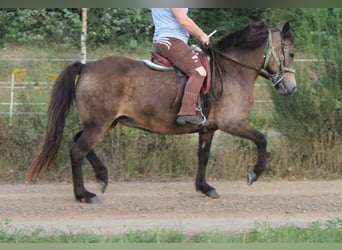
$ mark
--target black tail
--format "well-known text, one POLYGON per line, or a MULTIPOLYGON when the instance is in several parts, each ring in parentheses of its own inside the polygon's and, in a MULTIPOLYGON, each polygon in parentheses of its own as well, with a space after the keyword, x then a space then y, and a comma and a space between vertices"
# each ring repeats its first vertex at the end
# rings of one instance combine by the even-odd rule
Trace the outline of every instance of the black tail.
POLYGON ((61 142, 66 119, 75 98, 76 84, 77 76, 81 73, 83 64, 76 62, 63 70, 55 82, 51 94, 50 104, 48 110, 48 117, 47 128, 43 144, 39 152, 34 157, 30 165, 28 175, 29 181, 35 181, 42 170, 47 170, 49 166, 56 156, 61 142))

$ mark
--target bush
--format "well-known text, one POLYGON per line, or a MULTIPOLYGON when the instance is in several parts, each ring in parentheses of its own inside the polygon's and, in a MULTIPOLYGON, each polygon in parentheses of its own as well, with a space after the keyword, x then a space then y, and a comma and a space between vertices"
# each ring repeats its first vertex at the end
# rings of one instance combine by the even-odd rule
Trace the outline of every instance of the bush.
POLYGON ((11 42, 9 41, 17 42, 34 43, 57 42, 59 43, 75 45, 75 41, 79 42, 79 32, 81 25, 79 14, 79 9, 22 9, 4 9, 0 11, 0 22, 2 27, 2 31, 0 31, 0 37, 2 41, 11 42))
POLYGON ((301 160, 302 164, 317 167, 322 171, 329 169, 334 172, 341 173, 340 165, 342 161, 339 157, 332 157, 332 152, 338 152, 336 148, 340 149, 342 132, 342 115, 341 111, 342 85, 341 79, 342 71, 342 56, 340 52, 342 48, 342 41, 340 31, 342 27, 341 22, 337 22, 337 26, 331 26, 331 19, 338 20, 342 10, 331 10, 325 9, 315 11, 316 16, 309 19, 313 22, 307 27, 307 41, 315 41, 313 49, 318 59, 323 60, 312 65, 310 70, 314 69, 316 76, 313 81, 310 82, 308 71, 305 75, 300 74, 296 76, 299 85, 297 93, 288 98, 279 98, 275 92, 271 91, 275 107, 275 120, 276 126, 287 138, 292 148, 291 154, 301 160))

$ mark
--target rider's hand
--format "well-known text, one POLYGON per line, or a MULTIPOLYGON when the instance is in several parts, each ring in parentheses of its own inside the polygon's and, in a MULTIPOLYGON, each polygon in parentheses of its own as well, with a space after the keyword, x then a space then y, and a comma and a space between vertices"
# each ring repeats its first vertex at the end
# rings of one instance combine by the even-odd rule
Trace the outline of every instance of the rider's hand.
POLYGON ((202 44, 203 45, 208 46, 210 43, 210 39, 208 35, 204 33, 199 37, 199 39, 202 44))

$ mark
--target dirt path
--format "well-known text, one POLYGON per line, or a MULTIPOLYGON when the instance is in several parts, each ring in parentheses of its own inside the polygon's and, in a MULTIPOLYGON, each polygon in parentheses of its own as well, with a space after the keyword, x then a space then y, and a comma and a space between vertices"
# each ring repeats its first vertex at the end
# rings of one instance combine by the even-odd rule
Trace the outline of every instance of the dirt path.
POLYGON ((110 183, 105 194, 99 194, 95 183, 87 183, 88 190, 98 193, 103 204, 90 205, 76 202, 73 197, 72 187, 70 183, 66 184, 54 183, 29 185, 21 184, 9 185, 11 184, 0 185, 0 219, 10 219, 10 224, 14 227, 42 226, 47 230, 59 229, 64 230, 80 231, 85 230, 100 233, 120 233, 131 229, 136 230, 143 230, 151 228, 166 228, 180 230, 191 233, 214 230, 230 230, 238 231, 254 227, 256 222, 269 222, 272 226, 276 226, 288 223, 295 223, 303 226, 318 220, 323 221, 335 218, 342 218, 342 180, 337 181, 275 181, 271 182, 259 181, 249 187, 243 182, 215 182, 210 184, 215 186, 221 197, 217 199, 211 199, 204 196, 194 190, 194 184, 190 182, 122 182, 110 183))

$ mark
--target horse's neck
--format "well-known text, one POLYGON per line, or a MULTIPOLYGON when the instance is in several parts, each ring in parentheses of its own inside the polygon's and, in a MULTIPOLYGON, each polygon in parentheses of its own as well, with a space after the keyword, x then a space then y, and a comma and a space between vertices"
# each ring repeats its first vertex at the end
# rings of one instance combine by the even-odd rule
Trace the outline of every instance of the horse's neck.
POLYGON ((239 79, 239 78, 243 81, 254 83, 258 75, 258 71, 262 68, 264 61, 263 52, 263 48, 260 48, 250 51, 235 49, 235 50, 224 53, 233 60, 221 57, 219 63, 222 68, 222 72, 224 72, 227 77, 233 79, 239 79))
MULTIPOLYGON (((258 48, 256 48, 252 50, 248 50, 239 48, 234 50, 230 52, 228 52, 228 54, 232 54, 234 58, 236 58, 239 62, 243 64, 259 70, 262 68, 264 61, 264 46, 258 48)), ((245 67, 246 69, 249 67, 245 67)))
MULTIPOLYGON (((218 68, 216 74, 215 87, 217 90, 222 83, 223 85, 223 96, 224 102, 230 102, 229 96, 241 96, 241 98, 253 99, 253 90, 256 80, 258 76, 258 72, 250 68, 242 66, 238 63, 229 60, 222 57, 218 60, 221 67, 222 75, 222 79, 219 77, 220 73, 218 68)), ((259 70, 263 67, 263 48, 260 48, 253 51, 248 51, 236 50, 225 53, 235 60, 241 63, 252 67, 259 70)))

